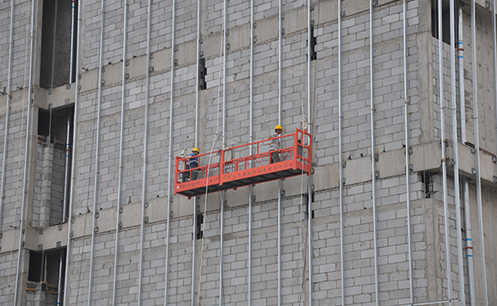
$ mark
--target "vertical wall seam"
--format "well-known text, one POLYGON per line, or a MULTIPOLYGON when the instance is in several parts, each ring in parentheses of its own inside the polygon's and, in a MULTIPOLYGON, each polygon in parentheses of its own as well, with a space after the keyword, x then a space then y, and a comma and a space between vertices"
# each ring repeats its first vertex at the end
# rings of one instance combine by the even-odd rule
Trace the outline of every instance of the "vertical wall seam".
POLYGON ((116 215, 114 257, 114 269, 112 291, 112 305, 116 305, 117 275, 118 266, 119 244, 120 217, 122 201, 122 187, 123 165, 124 128, 124 118, 126 98, 126 70, 127 38, 127 28, 128 6, 128 0, 124 0, 123 5, 123 42, 122 55, 121 98, 120 134, 119 159, 117 200, 116 215))
POLYGON ((105 0, 101 0, 101 19, 99 51, 98 81, 97 114, 97 121, 95 157, 94 193, 92 215, 92 230, 91 239, 90 262, 89 272, 88 291, 88 306, 91 306, 93 276, 94 248, 96 229, 96 214, 98 198, 99 167, 100 134, 101 109, 102 99, 103 75, 103 57, 104 23, 105 17, 104 10, 105 0))
POLYGON ((22 270, 25 268, 22 259, 23 261, 24 246, 23 237, 25 233, 25 218, 28 193, 29 163, 29 159, 31 139, 31 132, 32 100, 34 89, 33 71, 34 69, 34 61, 35 29, 36 1, 32 0, 31 12, 30 49, 29 72, 27 109, 26 128, 25 154, 23 182, 23 190, 21 208, 19 232, 17 269, 16 272, 16 280, 14 301, 14 305, 19 306, 23 299, 19 297, 21 285, 20 282, 22 270))

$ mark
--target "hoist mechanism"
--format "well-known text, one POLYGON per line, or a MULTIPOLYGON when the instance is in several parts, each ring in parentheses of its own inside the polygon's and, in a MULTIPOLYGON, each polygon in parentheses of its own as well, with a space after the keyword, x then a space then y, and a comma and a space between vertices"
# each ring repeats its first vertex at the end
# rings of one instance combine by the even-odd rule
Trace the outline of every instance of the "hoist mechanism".
POLYGON ((190 157, 176 157, 174 194, 180 194, 189 198, 204 194, 247 186, 304 174, 310 175, 311 169, 311 150, 312 136, 304 130, 297 129, 294 133, 236 146, 221 150, 198 155, 198 167, 189 170, 187 166, 190 157), (280 139, 281 146, 280 150, 269 151, 269 143, 275 139, 280 139), (271 164, 271 154, 279 153, 280 161, 271 164), (250 154, 251 150, 256 153, 250 154))

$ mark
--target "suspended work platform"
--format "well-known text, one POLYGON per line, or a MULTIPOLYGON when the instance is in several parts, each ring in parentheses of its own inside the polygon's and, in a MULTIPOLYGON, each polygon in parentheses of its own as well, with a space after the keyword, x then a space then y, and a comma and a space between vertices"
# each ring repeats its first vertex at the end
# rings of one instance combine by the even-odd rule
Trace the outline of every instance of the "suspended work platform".
POLYGON ((304 174, 309 175, 311 170, 311 147, 312 139, 310 134, 303 130, 296 129, 294 133, 260 141, 232 147, 222 150, 198 155, 199 167, 188 170, 186 166, 190 157, 176 157, 174 194, 181 194, 189 198, 204 194, 241 187, 304 174), (281 143, 281 149, 274 151, 269 151, 269 143, 275 139, 279 139, 281 143), (275 153, 279 154, 281 162, 271 163, 271 156, 275 153))

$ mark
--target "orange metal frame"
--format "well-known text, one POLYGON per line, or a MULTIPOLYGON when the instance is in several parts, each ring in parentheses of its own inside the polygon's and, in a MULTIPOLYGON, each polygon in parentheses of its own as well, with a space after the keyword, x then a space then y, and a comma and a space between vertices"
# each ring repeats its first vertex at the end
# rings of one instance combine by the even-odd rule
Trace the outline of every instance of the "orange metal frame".
POLYGON ((251 185, 303 174, 309 175, 311 170, 311 148, 312 136, 304 130, 296 129, 295 133, 228 148, 223 150, 198 155, 199 167, 188 170, 186 166, 190 157, 176 157, 176 164, 174 194, 181 194, 189 198, 193 196, 251 185), (269 142, 274 139, 280 139, 283 148, 276 151, 261 152, 264 145, 269 146, 269 142), (276 163, 270 163, 271 153, 277 152, 280 156, 281 161, 276 163), (255 148, 255 154, 249 155, 249 147, 255 148), (196 175, 196 179, 183 181, 185 176, 191 178, 196 175), (285 143, 292 144, 284 148, 285 143), (201 166, 202 162, 207 163, 201 166))

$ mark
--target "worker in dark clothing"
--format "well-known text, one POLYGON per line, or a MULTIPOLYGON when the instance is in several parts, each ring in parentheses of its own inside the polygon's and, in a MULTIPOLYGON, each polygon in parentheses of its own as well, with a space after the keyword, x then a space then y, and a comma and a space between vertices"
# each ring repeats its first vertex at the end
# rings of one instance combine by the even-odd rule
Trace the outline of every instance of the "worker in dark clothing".
MULTIPOLYGON (((199 163, 199 159, 197 155, 199 154, 199 149, 197 148, 193 148, 189 158, 186 165, 186 170, 190 169, 194 169, 198 167, 199 163)), ((196 180, 197 178, 197 174, 198 174, 197 170, 192 170, 191 173, 191 180, 196 180)), ((190 171, 186 172, 185 173, 185 180, 183 181, 189 181, 190 177, 190 171)))
MULTIPOLYGON (((272 136, 271 134, 271 139, 269 151, 276 151, 280 149, 281 147, 281 143, 280 138, 274 139, 277 137, 279 137, 282 132, 282 126, 280 125, 276 125, 275 128, 275 132, 272 136)), ((270 159, 270 163, 276 163, 281 161, 279 152, 272 152, 271 155, 270 159)))

